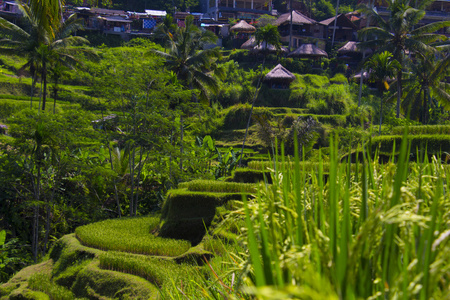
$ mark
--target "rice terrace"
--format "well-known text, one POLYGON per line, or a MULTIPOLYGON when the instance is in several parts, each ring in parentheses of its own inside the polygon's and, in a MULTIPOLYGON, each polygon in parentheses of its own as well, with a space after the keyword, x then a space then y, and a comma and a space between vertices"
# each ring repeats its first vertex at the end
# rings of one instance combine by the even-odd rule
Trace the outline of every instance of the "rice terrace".
POLYGON ((360 0, 282 1, 278 0, 208 1, 115 0, 103 1, 58 0, 0 1, 0 299, 373 299, 450 299, 450 1, 360 0))

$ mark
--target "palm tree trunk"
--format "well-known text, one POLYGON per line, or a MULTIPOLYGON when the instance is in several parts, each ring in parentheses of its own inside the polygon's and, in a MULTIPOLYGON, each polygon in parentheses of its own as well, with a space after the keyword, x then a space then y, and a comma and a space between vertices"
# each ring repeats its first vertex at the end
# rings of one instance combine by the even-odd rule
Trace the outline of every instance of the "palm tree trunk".
POLYGON ((332 41, 331 47, 335 46, 334 45, 335 34, 337 22, 337 19, 339 7, 339 0, 337 0, 336 10, 334 24, 333 30, 332 41))
POLYGON ((427 124, 427 118, 428 104, 427 95, 427 91, 428 90, 424 89, 423 96, 423 120, 422 124, 427 124))
POLYGON ((254 96, 252 101, 252 105, 249 117, 247 124, 242 147, 239 162, 239 167, 241 167, 242 160, 245 144, 247 135, 251 120, 252 114, 254 107, 255 102, 259 91, 259 86, 261 81, 262 75, 264 68, 265 61, 266 57, 266 55, 264 55, 263 62, 261 66, 260 74, 258 80, 254 96))
MULTIPOLYGON (((397 74, 397 98, 396 113, 396 117, 399 118, 400 118, 400 107, 402 95, 402 70, 400 69, 397 74)), ((402 65, 402 61, 400 60, 398 60, 400 64, 401 65, 402 65)))
POLYGON ((179 164, 180 168, 180 172, 182 172, 183 168, 183 151, 184 153, 183 144, 184 135, 183 120, 183 116, 181 111, 180 120, 180 145, 181 143, 180 150, 180 162, 179 164))
POLYGON ((133 148, 132 154, 130 150, 129 162, 130 174, 131 186, 130 205, 130 216, 134 216, 134 174, 134 162, 135 148, 133 148))
POLYGON ((383 111, 383 92, 381 92, 381 96, 380 109, 380 116, 379 131, 379 135, 381 135, 381 127, 382 123, 383 111))
POLYGON ((32 77, 31 91, 30 96, 30 109, 32 109, 32 105, 33 99, 34 89, 36 81, 36 79, 37 79, 35 74, 33 74, 32 77))
POLYGON ((46 64, 47 63, 43 62, 43 68, 42 77, 44 86, 43 89, 43 94, 42 100, 43 98, 42 105, 42 110, 45 111, 46 100, 47 92, 47 71, 46 64))
POLYGON ((56 76, 55 80, 55 84, 53 96, 54 98, 53 113, 54 114, 55 114, 56 108, 56 104, 58 89, 58 79, 56 76))
POLYGON ((293 13, 292 0, 290 0, 290 27, 289 32, 290 36, 289 39, 289 52, 292 51, 292 34, 293 26, 293 22, 292 17, 293 19, 293 13))

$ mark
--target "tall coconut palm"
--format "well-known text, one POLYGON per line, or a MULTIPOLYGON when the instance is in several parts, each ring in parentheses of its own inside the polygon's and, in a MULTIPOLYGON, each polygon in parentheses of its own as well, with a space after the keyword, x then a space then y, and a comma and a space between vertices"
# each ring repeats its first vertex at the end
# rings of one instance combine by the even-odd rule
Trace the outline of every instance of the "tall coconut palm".
POLYGON ((30 105, 32 105, 32 99, 34 87, 38 74, 41 74, 41 83, 43 84, 42 99, 42 110, 45 110, 47 91, 47 76, 50 64, 54 61, 58 61, 72 69, 79 61, 74 57, 75 52, 83 51, 93 55, 93 51, 72 48, 72 46, 83 44, 89 42, 81 37, 71 36, 71 33, 82 28, 81 20, 76 18, 76 15, 72 15, 65 21, 55 18, 56 23, 52 23, 50 29, 47 21, 39 20, 43 17, 38 14, 42 12, 38 8, 38 13, 34 12, 28 5, 18 5, 23 13, 24 20, 26 25, 22 28, 4 19, 0 18, 0 28, 3 29, 8 37, 1 40, 0 52, 8 54, 14 54, 26 56, 27 61, 20 70, 29 69, 32 77, 31 98, 30 105))
POLYGON ((47 76, 50 68, 62 65, 70 69, 74 69, 77 64, 81 64, 75 55, 81 52, 90 57, 95 57, 96 55, 94 51, 90 49, 74 48, 76 46, 90 43, 86 39, 79 36, 71 36, 72 33, 83 28, 82 19, 77 19, 76 14, 73 14, 53 28, 53 35, 49 35, 48 39, 48 43, 43 46, 47 48, 43 52, 41 63, 41 78, 44 84, 42 96, 42 110, 45 110, 47 91, 47 76))
MULTIPOLYGON (((217 93, 218 89, 218 84, 217 80, 211 73, 212 69, 220 75, 220 69, 216 68, 215 60, 221 56, 218 48, 203 49, 205 45, 213 43, 218 39, 212 32, 200 30, 193 22, 193 17, 189 16, 185 22, 185 27, 179 27, 173 34, 168 30, 166 40, 170 46, 168 52, 153 50, 151 52, 161 57, 165 60, 165 66, 176 75, 177 80, 187 89, 194 91, 195 90, 199 91, 199 94, 193 93, 193 99, 196 103, 199 100, 204 103, 208 102, 208 93, 211 92, 217 93)), ((183 114, 181 114, 180 128, 181 134, 181 145, 180 150, 182 156, 183 154, 183 136, 184 132, 183 121, 183 114)), ((183 161, 180 157, 180 168, 182 171, 183 165, 183 161)))
POLYGON ((429 123, 429 109, 432 104, 432 99, 434 99, 447 109, 450 109, 450 95, 448 91, 450 90, 450 84, 445 81, 445 78, 448 73, 450 66, 450 55, 446 54, 445 56, 429 55, 418 57, 417 63, 411 65, 411 69, 410 76, 405 79, 403 90, 405 94, 405 98, 402 104, 404 110, 410 110, 410 119, 417 119, 424 124, 429 123))
POLYGON ((23 14, 23 19, 25 24, 24 29, 0 17, 0 29, 2 30, 6 37, 0 40, 0 53, 20 55, 26 58, 26 63, 18 70, 22 73, 25 69, 29 69, 32 78, 30 107, 32 104, 32 98, 34 93, 34 89, 37 78, 41 57, 38 51, 40 45, 48 42, 46 31, 41 29, 39 25, 39 21, 27 5, 18 5, 23 14))
POLYGON ((271 24, 267 24, 266 26, 258 28, 255 34, 255 40, 258 45, 262 45, 264 50, 264 46, 265 44, 266 51, 264 51, 264 56, 260 71, 256 88, 252 102, 252 106, 250 112, 249 118, 247 124, 241 151, 239 162, 239 166, 241 166, 242 158, 245 146, 246 138, 247 137, 255 102, 260 88, 261 83, 262 75, 264 68, 268 45, 273 45, 279 50, 281 47, 280 39, 280 35, 277 27, 271 24))
POLYGON ((370 60, 366 62, 366 67, 369 71, 369 80, 376 83, 381 96, 380 103, 380 113, 379 134, 381 134, 381 129, 383 112, 384 92, 389 89, 388 79, 393 77, 397 71, 401 66, 397 60, 393 59, 393 56, 390 52, 386 51, 384 52, 375 54, 370 60))
MULTIPOLYGON (((448 39, 445 36, 434 32, 446 27, 450 27, 450 21, 435 22, 419 27, 419 22, 425 15, 424 6, 431 1, 415 1, 421 4, 414 7, 410 5, 410 0, 387 0, 388 8, 390 12, 389 18, 385 20, 380 16, 374 7, 367 6, 363 6, 359 9, 373 20, 377 26, 369 26, 359 31, 359 40, 366 40, 360 43, 361 48, 365 49, 370 48, 374 49, 379 53, 386 51, 392 52, 394 58, 403 66, 406 51, 423 55, 428 52, 436 52, 436 50, 431 44, 435 42, 448 39)), ((400 117, 400 106, 402 95, 402 86, 403 68, 399 68, 396 75, 397 83, 397 103, 396 112, 397 118, 400 117)))

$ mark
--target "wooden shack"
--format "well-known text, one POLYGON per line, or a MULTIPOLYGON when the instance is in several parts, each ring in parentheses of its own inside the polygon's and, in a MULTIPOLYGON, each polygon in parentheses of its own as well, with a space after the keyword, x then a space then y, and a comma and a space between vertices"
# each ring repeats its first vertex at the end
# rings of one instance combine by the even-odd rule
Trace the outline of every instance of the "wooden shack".
POLYGON ((285 89, 289 88, 290 83, 296 79, 295 75, 289 71, 280 64, 279 64, 269 72, 264 78, 264 82, 274 89, 285 89))

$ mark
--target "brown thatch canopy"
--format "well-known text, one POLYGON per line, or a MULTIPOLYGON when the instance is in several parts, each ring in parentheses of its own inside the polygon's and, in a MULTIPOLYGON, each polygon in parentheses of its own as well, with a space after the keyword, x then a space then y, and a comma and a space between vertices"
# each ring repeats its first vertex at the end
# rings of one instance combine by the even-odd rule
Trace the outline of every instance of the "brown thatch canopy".
POLYGON ((357 26, 344 14, 339 14, 337 17, 337 21, 335 16, 328 19, 321 21, 320 24, 327 26, 334 26, 335 21, 336 19, 336 23, 337 27, 342 28, 357 29, 357 26))
POLYGON ((302 44, 301 46, 292 52, 288 54, 288 57, 311 58, 328 57, 328 54, 323 50, 319 48, 312 44, 302 44))
MULTIPOLYGON (((357 42, 353 41, 348 41, 343 47, 339 48, 337 52, 338 52, 339 55, 350 54, 358 54, 363 52, 359 49, 357 42)), ((366 54, 371 54, 373 50, 367 49, 365 51, 366 54)))
MULTIPOLYGON (((368 80, 370 75, 370 70, 369 72, 365 71, 362 76, 363 76, 363 81, 367 81, 368 80)), ((356 80, 360 80, 361 78, 361 71, 357 73, 351 77, 356 80)))
POLYGON ((253 26, 249 24, 244 20, 242 20, 230 28, 230 31, 244 33, 252 33, 256 31, 256 28, 253 26))
POLYGON ((271 53, 275 53, 279 51, 280 51, 283 52, 287 52, 287 49, 284 47, 280 47, 280 49, 279 50, 273 45, 265 43, 267 42, 263 42, 253 48, 252 51, 257 52, 262 52, 266 51, 271 53))
POLYGON ((257 44, 254 36, 251 37, 245 42, 241 45, 241 49, 246 49, 250 50, 254 48, 257 44))
MULTIPOLYGON (((308 17, 297 11, 293 11, 292 14, 292 24, 295 25, 302 25, 306 24, 313 25, 317 23, 316 21, 308 17)), ((279 26, 285 24, 290 24, 291 17, 291 13, 289 12, 284 14, 283 14, 276 20, 275 25, 279 26)))
POLYGON ((265 81, 278 81, 287 82, 289 83, 295 80, 295 75, 293 74, 285 68, 280 64, 279 64, 268 73, 266 75, 264 78, 265 81))

